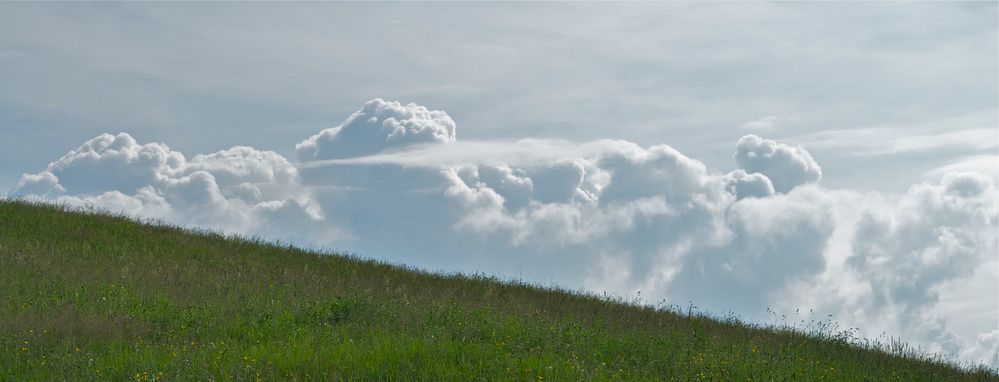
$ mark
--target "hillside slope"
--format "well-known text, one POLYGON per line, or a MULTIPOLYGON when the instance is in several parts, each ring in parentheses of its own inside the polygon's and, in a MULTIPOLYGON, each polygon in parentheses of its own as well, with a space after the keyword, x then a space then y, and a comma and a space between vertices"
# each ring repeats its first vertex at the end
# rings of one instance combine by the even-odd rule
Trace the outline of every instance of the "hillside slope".
POLYGON ((647 307, 636 307, 612 300, 478 277, 430 274, 334 254, 320 254, 270 244, 139 223, 119 217, 71 212, 55 207, 0 200, 0 380, 562 380, 997 380, 986 370, 969 371, 938 362, 852 346, 834 333, 819 336, 751 327, 732 320, 723 321, 647 307))

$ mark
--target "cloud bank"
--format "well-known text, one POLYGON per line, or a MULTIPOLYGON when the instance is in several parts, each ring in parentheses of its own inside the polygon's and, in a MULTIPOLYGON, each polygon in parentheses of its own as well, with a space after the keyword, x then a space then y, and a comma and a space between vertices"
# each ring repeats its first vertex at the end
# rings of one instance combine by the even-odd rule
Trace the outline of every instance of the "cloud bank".
MULTIPOLYGON (((822 169, 806 149, 748 134, 736 143, 733 157, 737 170, 721 174, 667 145, 644 147, 625 141, 604 140, 579 144, 553 140, 526 140, 511 142, 458 142, 455 123, 445 112, 375 98, 336 127, 321 131, 295 145, 295 164, 275 152, 240 146, 190 158, 160 143, 141 144, 128 134, 103 134, 84 143, 36 173, 24 174, 14 193, 75 205, 97 206, 181 224, 345 249, 369 256, 435 269, 478 271, 625 295, 642 294, 650 303, 695 304, 715 312, 731 311, 750 319, 765 320, 767 307, 784 312, 813 310, 873 336, 885 333, 968 360, 992 360, 999 342, 994 322, 969 322, 941 307, 950 300, 973 300, 981 292, 966 286, 996 279, 999 197, 994 177, 974 172, 947 172, 937 181, 914 185, 904 194, 865 193, 821 187, 822 169)), ((993 287, 982 310, 999 312, 993 287)))

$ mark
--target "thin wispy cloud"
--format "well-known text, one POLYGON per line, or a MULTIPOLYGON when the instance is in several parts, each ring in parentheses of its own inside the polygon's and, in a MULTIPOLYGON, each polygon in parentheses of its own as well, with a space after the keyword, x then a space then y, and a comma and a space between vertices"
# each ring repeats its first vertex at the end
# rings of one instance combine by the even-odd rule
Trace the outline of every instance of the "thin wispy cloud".
POLYGON ((903 128, 867 128, 859 129, 826 131, 792 138, 788 140, 812 147, 826 149, 842 149, 853 155, 884 155, 914 152, 931 152, 936 150, 987 151, 994 151, 999 149, 999 137, 995 128, 986 128, 966 129, 925 134, 910 134, 903 128))
POLYGON ((952 162, 932 170, 924 174, 928 178, 936 178, 952 172, 976 172, 992 176, 999 180, 999 153, 995 154, 975 155, 959 158, 952 162))
POLYGON ((772 115, 755 120, 747 122, 741 125, 741 127, 748 130, 759 131, 769 131, 775 129, 778 125, 782 118, 778 116, 772 115))

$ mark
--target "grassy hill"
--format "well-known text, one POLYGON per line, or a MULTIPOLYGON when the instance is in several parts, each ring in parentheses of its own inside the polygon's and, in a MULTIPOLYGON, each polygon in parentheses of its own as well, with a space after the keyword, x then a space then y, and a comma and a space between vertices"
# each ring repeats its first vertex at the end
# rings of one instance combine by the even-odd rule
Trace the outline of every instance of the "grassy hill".
POLYGON ((836 333, 804 334, 788 330, 767 329, 668 310, 629 305, 616 300, 479 277, 431 274, 336 254, 323 254, 255 241, 139 223, 120 217, 69 212, 57 207, 0 200, 0 380, 561 380, 998 380, 987 370, 967 370, 906 352, 859 348, 836 333))

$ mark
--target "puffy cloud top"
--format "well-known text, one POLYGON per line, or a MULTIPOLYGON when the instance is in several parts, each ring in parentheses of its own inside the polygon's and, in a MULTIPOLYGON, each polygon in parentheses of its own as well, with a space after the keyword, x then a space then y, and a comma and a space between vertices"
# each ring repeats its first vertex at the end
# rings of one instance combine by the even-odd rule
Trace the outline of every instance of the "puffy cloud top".
POLYGON ((299 161, 348 158, 374 154, 389 148, 424 143, 441 143, 454 141, 456 128, 454 121, 444 111, 430 110, 423 106, 410 103, 406 105, 377 98, 365 103, 362 109, 348 117, 342 125, 332 128, 326 129, 296 145, 296 156, 299 161))
POLYGON ((769 178, 777 192, 785 193, 797 186, 808 183, 815 183, 819 181, 822 175, 820 166, 804 148, 796 146, 791 146, 754 135, 748 135, 743 137, 738 141, 734 157, 739 168, 751 173, 762 173, 769 178))
MULTIPOLYGON (((126 132, 115 135, 103 134, 92 139, 53 162, 42 173, 24 174, 12 194, 38 196, 73 205, 93 205, 143 216, 173 220, 195 225, 244 233, 268 234, 260 230, 266 223, 259 218, 279 212, 302 217, 301 222, 315 221, 322 218, 307 191, 301 187, 298 171, 286 158, 274 152, 239 146, 206 155, 197 155, 188 161, 183 154, 158 143, 140 144, 126 132)), ((278 229, 273 232, 290 232, 278 229)))
POLYGON ((737 199, 742 199, 748 197, 765 197, 774 195, 775 190, 771 180, 764 175, 759 173, 754 173, 750 174, 743 170, 737 170, 726 175, 726 190, 735 195, 737 199))
POLYGON ((24 191, 30 188, 34 193, 45 194, 64 191, 69 193, 88 194, 116 190, 129 192, 158 180, 161 175, 175 171, 186 161, 181 153, 170 150, 166 145, 155 143, 140 145, 129 134, 121 133, 116 135, 102 134, 86 142, 76 149, 71 151, 58 160, 49 164, 46 171, 39 174, 22 176, 21 181, 15 191, 24 191))

